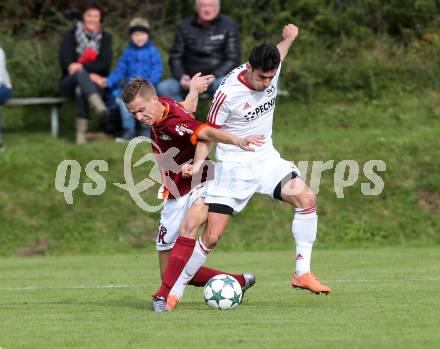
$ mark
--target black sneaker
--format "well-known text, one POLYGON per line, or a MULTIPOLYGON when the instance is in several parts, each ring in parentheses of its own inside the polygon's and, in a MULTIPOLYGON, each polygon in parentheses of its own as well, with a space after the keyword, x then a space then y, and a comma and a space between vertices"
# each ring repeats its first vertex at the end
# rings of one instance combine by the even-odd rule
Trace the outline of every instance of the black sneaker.
MULTIPOLYGON (((255 274, 247 272, 242 274, 245 281, 245 284, 243 288, 242 286, 242 293, 244 297, 244 293, 250 288, 255 285, 256 281, 256 277, 255 274)), ((243 301, 243 296, 242 299, 243 301)))

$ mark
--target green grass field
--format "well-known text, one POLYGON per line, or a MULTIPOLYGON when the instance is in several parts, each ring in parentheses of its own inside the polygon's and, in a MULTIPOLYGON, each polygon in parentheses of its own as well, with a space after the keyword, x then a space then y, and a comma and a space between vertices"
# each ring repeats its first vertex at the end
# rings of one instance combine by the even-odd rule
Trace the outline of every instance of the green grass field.
MULTIPOLYGON (((360 191, 363 174, 354 186, 345 189, 345 199, 335 198, 333 170, 324 173, 318 197, 319 211, 319 229, 313 270, 335 290, 328 298, 294 290, 288 285, 294 262, 290 251, 292 207, 261 196, 255 197, 241 214, 233 219, 218 249, 210 259, 210 265, 232 271, 254 271, 259 282, 246 296, 245 303, 231 313, 210 310, 203 302, 201 289, 188 289, 184 302, 173 314, 153 314, 146 302, 159 284, 156 257, 153 253, 159 213, 146 213, 139 209, 127 193, 114 186, 114 182, 122 183, 124 146, 111 141, 94 142, 81 147, 73 144, 74 115, 71 104, 61 110, 61 138, 50 138, 47 108, 4 109, 5 149, 0 155, 0 255, 9 257, 0 258, 0 348, 226 348, 230 347, 257 348, 440 348, 440 251, 440 198, 440 95, 438 91, 401 88, 370 101, 352 96, 320 95, 310 104, 280 98, 275 116, 274 143, 284 157, 291 161, 356 159, 361 165, 372 158, 386 161, 385 190, 380 196, 363 196, 360 191), (74 205, 68 206, 54 184, 57 165, 64 159, 76 159, 82 166, 80 186, 73 194, 74 205), (93 158, 108 161, 109 171, 103 174, 108 186, 102 196, 85 196, 81 186, 88 181, 83 168, 93 158), (40 258, 18 258, 32 255, 45 255, 40 258)), ((137 182, 146 175, 143 167, 135 173, 137 182)), ((156 191, 151 190, 144 197, 151 201, 156 191)), ((137 161, 143 154, 139 150, 134 156, 137 161)))
MULTIPOLYGON (((124 183, 124 145, 111 140, 95 141, 79 147, 75 143, 75 106, 73 100, 60 107, 60 138, 50 137, 49 106, 19 107, 1 106, 4 148, 0 148, 0 349, 119 348, 202 349, 221 348, 418 349, 440 349, 440 40, 438 15, 439 1, 299 1, 238 1, 225 1, 221 9, 239 23, 244 58, 257 40, 279 40, 280 28, 291 20, 300 26, 300 40, 295 44, 283 66, 279 87, 291 95, 277 98, 272 139, 283 158, 297 163, 309 161, 308 171, 301 171, 310 186, 313 161, 333 162, 333 167, 322 174, 318 197, 319 228, 313 256, 313 271, 334 290, 330 296, 318 296, 290 287, 294 264, 291 224, 294 207, 256 194, 240 215, 233 217, 221 242, 208 261, 209 266, 233 272, 256 272, 258 284, 245 295, 244 303, 232 311, 216 311, 203 304, 202 288, 188 288, 182 303, 173 313, 155 314, 150 309, 150 297, 159 285, 157 256, 154 250, 160 213, 141 211, 129 194, 113 184, 124 183), (73 205, 67 205, 62 193, 56 190, 55 179, 58 164, 65 160, 77 160, 81 167, 79 184, 73 193, 73 205), (360 185, 370 183, 362 170, 368 160, 383 160, 387 171, 379 173, 386 186, 379 196, 363 196, 360 185), (83 185, 94 184, 86 174, 85 167, 91 160, 105 160, 109 170, 101 172, 107 186, 102 196, 85 195, 83 185), (360 166, 358 181, 343 190, 344 198, 337 198, 335 168, 342 160, 353 160, 360 166)), ((55 1, 2 1, 0 11, 0 42, 7 55, 15 97, 47 96, 57 94, 59 70, 56 57, 63 30, 71 24, 61 18, 69 12, 55 1)), ((191 10, 188 1, 148 1, 148 18, 154 29, 154 40, 166 62, 176 20, 191 10)), ((106 25, 113 35, 114 63, 127 44, 126 20, 137 7, 136 1, 106 2, 106 25)), ((158 205, 157 184, 141 195, 149 204, 158 205)), ((133 169, 136 184, 146 177, 151 164, 133 169)), ((201 101, 196 116, 205 120, 210 101, 201 101)), ((135 151, 132 164, 151 151, 149 145, 135 151)), ((100 131, 99 121, 92 114, 91 131, 100 131)))
POLYGON ((131 254, 29 258, 0 258, 0 345, 1 349, 27 348, 299 348, 438 348, 440 344, 440 264, 438 248, 379 248, 375 249, 317 250, 314 255, 314 271, 335 290, 330 296, 316 296, 304 291, 293 290, 289 285, 293 262, 292 253, 288 251, 266 252, 214 252, 209 261, 209 265, 235 271, 255 271, 258 283, 246 295, 244 303, 233 311, 216 311, 203 304, 202 289, 188 287, 183 303, 172 313, 157 314, 150 311, 147 301, 159 282, 155 254, 131 254))

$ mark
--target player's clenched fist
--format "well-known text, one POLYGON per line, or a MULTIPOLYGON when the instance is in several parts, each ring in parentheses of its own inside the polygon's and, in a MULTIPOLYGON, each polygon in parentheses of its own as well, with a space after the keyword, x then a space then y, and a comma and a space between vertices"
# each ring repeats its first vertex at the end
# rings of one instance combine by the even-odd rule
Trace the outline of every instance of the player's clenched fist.
POLYGON ((193 174, 193 165, 191 164, 183 164, 182 167, 182 177, 191 177, 193 174))
POLYGON ((298 27, 293 24, 289 24, 285 26, 284 27, 282 33, 283 40, 289 39, 293 41, 295 40, 298 35, 299 31, 298 27))

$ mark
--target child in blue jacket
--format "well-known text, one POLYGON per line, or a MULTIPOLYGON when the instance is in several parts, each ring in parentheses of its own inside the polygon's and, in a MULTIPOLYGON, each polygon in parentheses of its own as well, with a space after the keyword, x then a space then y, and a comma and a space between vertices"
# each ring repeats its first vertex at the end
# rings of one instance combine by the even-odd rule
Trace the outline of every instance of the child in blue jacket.
MULTIPOLYGON (((130 41, 127 48, 123 52, 114 71, 106 78, 94 75, 91 79, 102 87, 107 87, 113 90, 113 95, 117 96, 116 100, 119 106, 122 120, 123 132, 122 137, 116 139, 116 141, 123 142, 129 141, 136 136, 135 130, 136 126, 136 121, 126 108, 119 96, 124 87, 132 77, 141 77, 147 80, 156 87, 160 81, 163 73, 163 63, 159 51, 149 39, 149 24, 147 20, 142 18, 134 18, 130 23, 129 27, 130 41)), ((149 136, 149 126, 139 123, 142 130, 141 135, 145 136, 149 136)))

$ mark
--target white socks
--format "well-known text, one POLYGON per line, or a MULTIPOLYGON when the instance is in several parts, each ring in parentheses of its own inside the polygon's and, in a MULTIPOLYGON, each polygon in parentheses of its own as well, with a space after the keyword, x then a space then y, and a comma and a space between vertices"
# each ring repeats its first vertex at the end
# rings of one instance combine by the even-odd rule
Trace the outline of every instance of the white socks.
POLYGON ((186 285, 192 279, 199 269, 203 266, 207 259, 208 255, 211 250, 207 249, 203 244, 200 238, 197 238, 195 246, 193 252, 191 256, 178 278, 174 285, 170 291, 169 295, 174 295, 181 301, 186 285))
MULTIPOLYGON (((310 272, 311 257, 313 245, 317 234, 317 224, 318 218, 316 212, 316 206, 304 209, 300 208, 295 209, 295 214, 292 223, 292 231, 296 244, 296 275, 300 276, 306 273, 310 272)), ((171 290, 169 294, 178 297, 176 298, 182 299, 185 287, 207 260, 208 255, 211 250, 207 249, 203 244, 200 238, 198 238, 191 256, 171 290)))
POLYGON ((298 208, 296 209, 292 225, 292 230, 296 245, 296 275, 300 276, 311 271, 311 257, 313 244, 316 238, 317 232, 317 222, 318 218, 316 212, 316 206, 304 209, 298 208))

